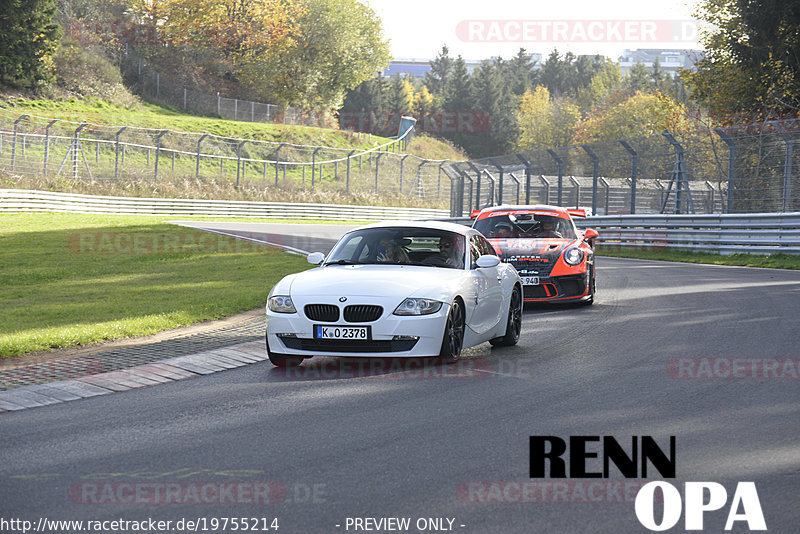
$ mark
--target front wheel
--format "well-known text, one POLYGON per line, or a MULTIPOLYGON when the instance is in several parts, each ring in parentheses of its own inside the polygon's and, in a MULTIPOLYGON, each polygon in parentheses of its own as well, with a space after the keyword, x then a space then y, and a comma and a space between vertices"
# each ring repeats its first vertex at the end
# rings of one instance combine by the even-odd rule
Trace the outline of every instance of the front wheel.
POLYGON ((439 358, 443 363, 456 363, 459 359, 463 344, 465 321, 463 309, 459 301, 455 300, 451 305, 447 316, 439 358))
POLYGON ((491 339, 490 344, 494 346, 511 346, 516 345, 519 339, 521 332, 522 304, 522 299, 518 285, 514 289, 511 296, 505 335, 501 337, 491 339))
POLYGON ((589 292, 587 297, 584 303, 587 305, 592 305, 594 302, 596 290, 595 271, 593 265, 590 272, 589 287, 589 292))

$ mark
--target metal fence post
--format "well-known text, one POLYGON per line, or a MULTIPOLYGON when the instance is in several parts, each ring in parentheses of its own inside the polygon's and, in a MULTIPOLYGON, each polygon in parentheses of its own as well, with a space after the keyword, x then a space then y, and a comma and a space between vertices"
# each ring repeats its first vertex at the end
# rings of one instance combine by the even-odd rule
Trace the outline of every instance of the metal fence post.
POLYGON ((158 174, 159 160, 161 144, 161 140, 164 135, 169 131, 163 130, 157 135, 156 140, 156 152, 154 170, 154 181, 158 180, 158 174))
POLYGON ((437 199, 441 198, 440 197, 441 187, 441 180, 442 168, 448 160, 443 160, 438 167, 437 188, 437 199))
POLYGON ((45 144, 45 149, 43 167, 43 172, 46 177, 48 170, 49 151, 50 143, 50 129, 59 121, 56 119, 50 122, 46 127, 45 144))
POLYGON ((21 121, 29 117, 27 114, 23 114, 14 122, 12 144, 11 167, 11 171, 15 171, 16 155, 16 148, 18 132, 18 126, 21 121))
POLYGON ((244 177, 244 170, 241 159, 241 151, 243 147, 247 142, 247 140, 240 142, 237 146, 236 150, 237 158, 237 172, 236 187, 238 190, 240 183, 240 172, 243 179, 244 177))
POLYGON ((729 150, 728 161, 728 180, 726 204, 726 213, 733 213, 733 207, 735 180, 735 152, 736 146, 734 141, 720 128, 715 128, 714 130, 726 144, 729 150))
MULTIPOLYGON (((481 178, 482 174, 480 170, 471 162, 467 162, 469 166, 472 170, 476 172, 477 176, 476 188, 475 201, 475 209, 480 209, 481 182, 481 178)), ((470 206, 470 211, 472 208, 470 206)))
POLYGON ((120 142, 120 137, 123 132, 127 129, 127 126, 123 126, 116 132, 115 137, 115 162, 114 177, 115 181, 119 181, 119 164, 120 142))
POLYGON ((638 154, 629 143, 624 140, 619 140, 619 142, 631 156, 632 159, 631 164, 631 189, 630 212, 631 214, 635 214, 636 208, 636 192, 638 169, 638 154))
POLYGON ((313 190, 315 183, 316 161, 316 156, 317 152, 322 148, 320 146, 313 151, 312 156, 312 169, 311 186, 313 190))
POLYGON ((575 176, 569 176, 570 181, 572 182, 576 189, 576 193, 575 208, 579 208, 580 200, 580 192, 581 188, 580 183, 573 177, 575 176))
POLYGON ((597 215, 597 199, 598 189, 599 167, 599 157, 585 144, 581 146, 585 152, 589 155, 593 163, 593 174, 592 197, 592 214, 597 215))
POLYGON ((670 143, 675 149, 677 158, 676 166, 671 180, 668 186, 665 199, 661 209, 661 213, 665 212, 666 206, 673 183, 676 185, 676 201, 674 213, 677 214, 681 213, 684 187, 688 198, 690 212, 695 213, 694 205, 684 167, 684 148, 674 137, 670 132, 666 131, 662 134, 670 143))
POLYGON ((792 185, 791 181, 792 177, 793 159, 793 139, 778 123, 777 129, 784 141, 785 145, 785 153, 784 176, 783 193, 782 212, 786 212, 791 211, 791 191, 792 185))
MULTIPOLYGON (((379 188, 379 161, 382 154, 378 153, 375 163, 375 193, 378 194, 379 188)), ((371 154, 370 156, 370 162, 371 160, 371 154)))
MULTIPOLYGON (((459 170, 462 177, 461 183, 463 184, 465 179, 469 180, 469 191, 468 210, 471 214, 473 207, 473 195, 474 181, 466 170, 459 170)), ((458 214, 463 213, 463 192, 462 190, 461 205, 461 210, 458 214)))
POLYGON ((187 90, 185 86, 183 89, 183 108, 184 110, 187 109, 187 90))
POLYGON ((498 187, 497 204, 503 204, 504 171, 502 165, 497 164, 494 158, 487 158, 498 171, 499 175, 498 182, 498 187))
POLYGON ((278 147, 276 148, 275 153, 275 189, 277 190, 279 186, 279 164, 280 160, 279 151, 286 143, 280 143, 278 147))
MULTIPOLYGON (((517 153, 516 156, 522 163, 525 167, 525 204, 530 204, 530 187, 531 175, 532 169, 529 161, 524 158, 521 154, 517 153)), ((549 204, 549 181, 548 184, 548 197, 547 201, 549 204)))
POLYGON ((357 152, 357 150, 353 150, 347 155, 346 180, 346 193, 349 194, 350 190, 350 185, 351 165, 351 159, 353 155, 357 152))
POLYGON ((196 178, 199 178, 200 163, 201 153, 201 144, 210 134, 206 133, 199 138, 197 142, 196 159, 196 178))
POLYGON ((221 116, 221 99, 220 94, 221 93, 217 92, 217 114, 220 118, 221 116))
POLYGON ((547 149, 548 154, 557 162, 558 181, 557 196, 557 202, 559 206, 562 206, 563 177, 563 169, 564 163, 562 159, 551 149, 547 149))
MULTIPOLYGON (((539 175, 539 178, 541 182, 545 185, 545 204, 549 204, 550 198, 551 185, 544 175, 539 175)), ((527 200, 526 203, 528 203, 527 200)))

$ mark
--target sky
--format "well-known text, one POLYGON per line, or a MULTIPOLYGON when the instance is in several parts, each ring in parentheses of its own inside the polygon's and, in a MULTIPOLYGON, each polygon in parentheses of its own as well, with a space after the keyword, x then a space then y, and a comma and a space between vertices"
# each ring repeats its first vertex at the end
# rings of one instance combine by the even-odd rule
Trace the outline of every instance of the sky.
POLYGON ((540 53, 546 57, 554 48, 563 53, 569 50, 576 54, 602 54, 617 60, 625 49, 659 48, 682 49, 702 49, 698 42, 698 22, 690 15, 697 0, 490 0, 361 0, 374 10, 382 20, 385 33, 391 41, 392 53, 395 59, 432 59, 445 43, 452 57, 461 55, 468 60, 478 60, 498 56, 509 59, 522 47, 530 53, 540 53))

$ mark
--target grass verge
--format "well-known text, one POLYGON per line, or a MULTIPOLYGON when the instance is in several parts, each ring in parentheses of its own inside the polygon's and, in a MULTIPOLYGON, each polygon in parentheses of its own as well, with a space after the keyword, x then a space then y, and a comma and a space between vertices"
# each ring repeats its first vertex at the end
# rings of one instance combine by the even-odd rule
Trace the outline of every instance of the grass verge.
POLYGON ((597 256, 604 256, 682 262, 722 265, 785 269, 800 269, 800 256, 789 254, 758 255, 752 254, 738 254, 724 255, 709 253, 664 249, 633 249, 598 245, 596 250, 597 256))
POLYGON ((163 223, 171 218, 98 215, 52 214, 5 214, 0 217, 0 298, 4 305, 4 317, 0 325, 0 357, 18 356, 30 352, 87 344, 104 340, 145 335, 205 320, 223 317, 264 305, 268 291, 281 277, 310 267, 302 257, 247 242, 163 223))

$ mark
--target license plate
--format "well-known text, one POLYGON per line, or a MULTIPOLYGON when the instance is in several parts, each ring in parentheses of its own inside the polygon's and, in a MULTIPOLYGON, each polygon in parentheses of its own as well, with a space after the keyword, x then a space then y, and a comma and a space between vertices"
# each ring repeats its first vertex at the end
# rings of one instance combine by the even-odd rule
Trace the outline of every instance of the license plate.
POLYGON ((524 276, 526 277, 522 277, 523 284, 526 285, 539 285, 540 281, 539 282, 539 277, 534 277, 524 276))
POLYGON ((314 325, 314 337, 317 339, 338 339, 361 340, 366 340, 370 339, 370 330, 368 326, 358 327, 331 325, 314 325))

